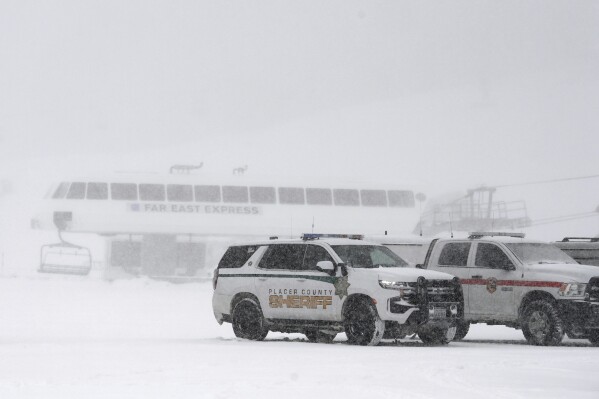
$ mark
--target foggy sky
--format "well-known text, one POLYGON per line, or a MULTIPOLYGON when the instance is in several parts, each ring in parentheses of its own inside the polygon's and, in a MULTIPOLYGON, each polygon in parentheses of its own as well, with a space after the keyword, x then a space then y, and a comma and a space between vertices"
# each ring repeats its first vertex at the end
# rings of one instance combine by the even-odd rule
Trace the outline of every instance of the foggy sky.
MULTIPOLYGON (((204 161, 208 172, 249 164, 251 173, 321 174, 422 183, 436 191, 486 184, 506 184, 543 179, 593 174, 599 172, 597 153, 599 118, 599 5, 593 1, 259 1, 77 1, 55 2, 5 0, 0 5, 0 155, 4 176, 21 163, 58 176, 66 171, 167 170, 171 164, 204 161)), ((590 197, 599 198, 599 182, 590 180, 584 188, 590 197)))

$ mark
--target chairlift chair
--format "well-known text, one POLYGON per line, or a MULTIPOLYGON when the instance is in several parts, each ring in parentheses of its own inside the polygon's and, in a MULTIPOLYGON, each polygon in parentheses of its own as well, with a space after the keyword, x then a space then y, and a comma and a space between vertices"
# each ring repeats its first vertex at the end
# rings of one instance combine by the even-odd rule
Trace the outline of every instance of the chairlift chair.
POLYGON ((70 243, 64 240, 61 233, 66 228, 66 223, 70 221, 72 214, 69 212, 55 212, 54 217, 54 222, 58 229, 59 243, 42 245, 40 252, 40 266, 37 272, 68 274, 87 275, 90 273, 92 265, 91 251, 85 247, 70 243))
POLYGON ((41 248, 39 272, 48 273, 87 275, 90 273, 92 265, 91 251, 88 248, 69 243, 64 241, 60 243, 43 245, 41 248))

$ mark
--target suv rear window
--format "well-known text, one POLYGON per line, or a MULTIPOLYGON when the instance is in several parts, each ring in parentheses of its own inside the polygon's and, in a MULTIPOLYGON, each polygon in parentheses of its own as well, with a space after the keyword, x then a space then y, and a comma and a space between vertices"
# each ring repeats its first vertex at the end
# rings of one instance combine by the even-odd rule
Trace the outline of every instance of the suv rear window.
POLYGON ((306 249, 306 245, 302 244, 278 244, 276 245, 270 245, 261 262, 260 263, 260 268, 271 269, 298 270, 302 270, 303 266, 303 260, 306 249))
POLYGON ((239 268, 243 266, 255 252, 260 246, 233 246, 229 247, 221 259, 218 265, 218 269, 225 268, 239 268))

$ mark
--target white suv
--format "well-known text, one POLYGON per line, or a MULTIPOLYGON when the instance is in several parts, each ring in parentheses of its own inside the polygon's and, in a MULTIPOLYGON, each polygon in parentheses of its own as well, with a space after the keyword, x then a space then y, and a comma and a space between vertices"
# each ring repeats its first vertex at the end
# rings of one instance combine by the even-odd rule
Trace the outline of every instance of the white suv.
POLYGON ((304 235, 303 239, 270 241, 235 245, 228 248, 214 273, 213 309, 217 322, 230 322, 237 337, 256 340, 263 340, 269 331, 305 334, 311 342, 331 342, 339 332, 346 332, 349 343, 361 345, 375 345, 383 338, 400 338, 416 332, 425 344, 446 344, 454 337, 456 321, 462 316, 463 301, 461 286, 458 279, 446 273, 409 268, 405 262, 386 247, 355 239, 331 237, 331 235, 304 235))

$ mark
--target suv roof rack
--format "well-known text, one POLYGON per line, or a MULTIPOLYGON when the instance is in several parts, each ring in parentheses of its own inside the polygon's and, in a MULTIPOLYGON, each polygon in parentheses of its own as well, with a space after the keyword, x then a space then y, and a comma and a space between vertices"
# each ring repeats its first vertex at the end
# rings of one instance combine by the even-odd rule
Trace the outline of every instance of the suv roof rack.
POLYGON ((505 237, 524 238, 526 234, 522 233, 518 233, 500 232, 471 232, 468 238, 471 239, 477 239, 482 237, 486 237, 501 236, 505 237))
POLYGON ((562 242, 583 241, 594 242, 599 242, 599 237, 566 237, 562 239, 562 242))
POLYGON ((303 241, 310 240, 314 240, 322 238, 344 238, 357 240, 361 240, 365 237, 364 236, 360 234, 330 234, 310 233, 304 233, 301 237, 303 241))

